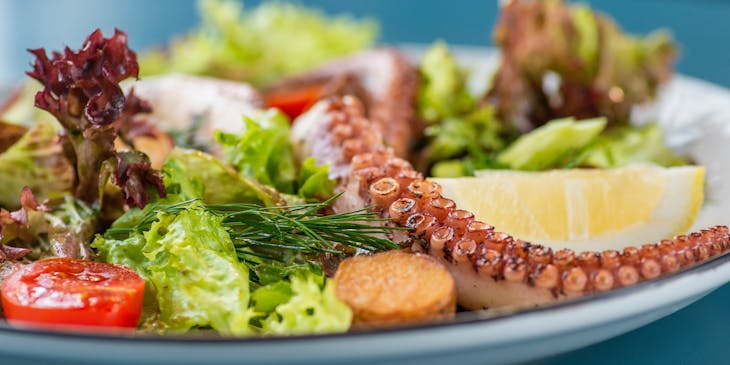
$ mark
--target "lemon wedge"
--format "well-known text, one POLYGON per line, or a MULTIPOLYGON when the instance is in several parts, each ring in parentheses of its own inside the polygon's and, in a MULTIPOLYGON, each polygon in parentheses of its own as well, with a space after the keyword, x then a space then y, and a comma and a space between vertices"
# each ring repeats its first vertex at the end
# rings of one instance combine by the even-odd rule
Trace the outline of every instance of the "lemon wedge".
POLYGON ((705 169, 700 166, 689 166, 666 168, 649 165, 642 165, 613 169, 580 169, 527 172, 496 170, 478 171, 476 177, 440 178, 433 179, 442 185, 444 196, 454 200, 459 208, 473 212, 477 218, 520 239, 548 245, 554 248, 570 248, 576 250, 620 249, 626 246, 653 242, 686 232, 692 225, 703 202, 705 169))

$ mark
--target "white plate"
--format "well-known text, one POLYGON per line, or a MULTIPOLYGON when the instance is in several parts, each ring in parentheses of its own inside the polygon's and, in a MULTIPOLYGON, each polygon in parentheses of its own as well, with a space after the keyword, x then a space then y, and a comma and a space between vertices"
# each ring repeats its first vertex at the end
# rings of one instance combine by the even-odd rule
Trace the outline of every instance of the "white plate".
MULTIPOLYGON (((679 310, 730 280, 730 255, 725 255, 679 273, 633 287, 518 313, 463 313, 452 323, 352 334, 266 339, 224 339, 207 337, 159 338, 97 336, 19 330, 0 325, 0 360, 14 362, 20 359, 28 362, 46 363, 52 361, 60 363, 99 362, 109 364, 167 363, 172 364, 347 364, 375 363, 388 364, 437 364, 441 363, 478 364, 509 363, 537 358, 583 347, 627 332, 679 310)), ((657 116, 671 144, 708 168, 707 202, 694 226, 701 227, 730 222, 722 213, 730 210, 730 92, 702 81, 678 75, 663 91, 657 104, 640 112, 642 120, 657 116)), ((495 54, 486 49, 458 48, 459 59, 476 70, 476 79, 484 78, 494 66, 495 54)), ((406 47, 413 56, 422 53, 422 48, 406 47)))

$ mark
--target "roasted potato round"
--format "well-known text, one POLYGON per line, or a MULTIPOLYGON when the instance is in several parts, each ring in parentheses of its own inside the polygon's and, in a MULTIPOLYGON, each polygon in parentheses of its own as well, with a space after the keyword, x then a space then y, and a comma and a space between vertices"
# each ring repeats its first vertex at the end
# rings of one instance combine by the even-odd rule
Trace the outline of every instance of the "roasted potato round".
POLYGON ((356 256, 345 260, 339 265, 334 278, 336 285, 336 295, 352 309, 354 315, 353 324, 354 328, 389 326, 406 323, 415 323, 442 320, 453 317, 456 309, 456 292, 454 280, 446 268, 429 256, 396 250, 370 255, 356 256))

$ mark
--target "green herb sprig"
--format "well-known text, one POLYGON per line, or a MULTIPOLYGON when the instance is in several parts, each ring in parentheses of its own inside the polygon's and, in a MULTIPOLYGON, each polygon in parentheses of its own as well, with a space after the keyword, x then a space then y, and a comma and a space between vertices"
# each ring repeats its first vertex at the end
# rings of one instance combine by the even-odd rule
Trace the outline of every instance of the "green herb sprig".
MULTIPOLYGON (((259 261, 254 258, 283 261, 295 254, 316 254, 320 253, 343 254, 334 244, 337 244, 370 252, 400 248, 397 244, 383 237, 387 232, 406 229, 404 228, 380 224, 389 220, 381 217, 365 208, 349 212, 327 215, 320 213, 326 208, 340 195, 337 195, 323 202, 276 207, 265 207, 260 205, 239 203, 223 204, 199 204, 202 208, 212 213, 223 217, 223 226, 227 228, 236 248, 239 258, 245 261, 259 261)), ((138 224, 132 227, 112 227, 106 231, 105 236, 109 238, 124 239, 134 232, 146 232, 157 219, 158 213, 175 214, 189 207, 199 199, 193 199, 174 204, 160 204, 151 206, 138 224)))

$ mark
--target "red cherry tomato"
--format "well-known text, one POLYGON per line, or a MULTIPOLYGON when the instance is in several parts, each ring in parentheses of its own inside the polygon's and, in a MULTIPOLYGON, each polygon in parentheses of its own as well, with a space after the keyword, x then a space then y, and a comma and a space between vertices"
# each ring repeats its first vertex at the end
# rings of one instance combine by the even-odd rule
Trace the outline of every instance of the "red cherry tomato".
POLYGON ((22 267, 9 275, 0 288, 3 309, 7 320, 12 325, 47 328, 70 327, 96 328, 100 327, 133 328, 137 326, 141 313, 145 281, 131 269, 122 266, 68 258, 54 258, 35 262, 22 267))
POLYGON ((266 99, 266 107, 277 108, 290 117, 292 121, 297 117, 302 114, 322 97, 324 92, 323 84, 310 86, 269 93, 266 99))

